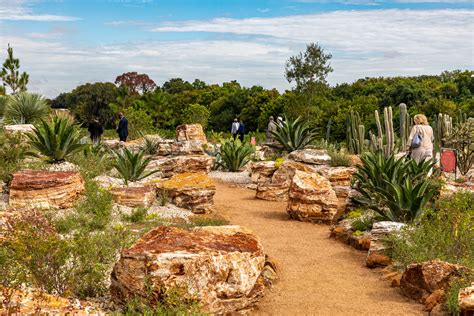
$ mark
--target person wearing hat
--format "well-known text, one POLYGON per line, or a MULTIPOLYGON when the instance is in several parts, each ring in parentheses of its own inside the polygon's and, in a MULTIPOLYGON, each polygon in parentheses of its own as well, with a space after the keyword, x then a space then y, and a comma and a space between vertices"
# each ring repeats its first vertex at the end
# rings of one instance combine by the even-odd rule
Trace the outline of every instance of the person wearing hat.
POLYGON ((273 143, 273 141, 274 141, 272 132, 276 131, 277 129, 277 125, 274 120, 274 117, 272 116, 269 117, 269 122, 267 127, 266 136, 266 142, 269 143, 273 143))

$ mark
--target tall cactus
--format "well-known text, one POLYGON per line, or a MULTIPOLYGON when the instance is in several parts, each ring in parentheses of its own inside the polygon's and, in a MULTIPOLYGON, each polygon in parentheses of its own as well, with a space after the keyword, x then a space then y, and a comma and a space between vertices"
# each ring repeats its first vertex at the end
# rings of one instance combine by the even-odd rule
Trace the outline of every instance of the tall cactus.
POLYGON ((404 102, 399 105, 400 125, 400 141, 401 139, 400 147, 400 151, 405 151, 407 147, 407 143, 409 136, 412 124, 411 119, 408 113, 407 112, 407 106, 404 102))
POLYGON ((356 154, 360 154, 364 151, 365 135, 365 126, 361 122, 360 117, 358 113, 351 112, 349 117, 347 119, 347 142, 348 148, 350 152, 356 154))
POLYGON ((436 150, 439 150, 446 145, 444 140, 451 135, 453 126, 453 118, 447 114, 439 113, 437 117, 435 117, 434 128, 435 126, 435 146, 436 150))
POLYGON ((378 110, 375 110, 375 119, 377 127, 378 132, 377 137, 370 132, 371 150, 382 150, 385 156, 389 156, 394 153, 395 147, 395 138, 393 124, 393 113, 391 107, 386 108, 384 110, 384 123, 383 128, 380 120, 380 116, 378 110))

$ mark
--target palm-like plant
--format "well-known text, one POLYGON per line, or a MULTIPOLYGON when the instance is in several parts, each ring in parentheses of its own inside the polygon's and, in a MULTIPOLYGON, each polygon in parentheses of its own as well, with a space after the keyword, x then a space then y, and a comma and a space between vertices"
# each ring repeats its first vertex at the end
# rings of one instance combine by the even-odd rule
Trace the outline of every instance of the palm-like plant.
POLYGON ((228 171, 235 172, 239 171, 242 168, 250 161, 251 154, 254 152, 254 147, 246 143, 243 143, 238 140, 234 141, 230 140, 222 144, 220 151, 220 155, 223 165, 228 171))
POLYGON ((358 171, 354 174, 353 181, 361 196, 354 198, 359 202, 368 208, 373 210, 388 220, 400 222, 409 222, 419 218, 422 213, 425 206, 437 192, 438 188, 433 181, 428 176, 429 172, 434 166, 434 161, 422 161, 418 162, 404 157, 398 160, 392 155, 386 159, 382 151, 378 151, 374 153, 369 153, 361 157, 363 164, 358 167, 358 171))
POLYGON ((66 116, 57 115, 52 117, 50 122, 43 120, 37 125, 36 125, 32 133, 27 134, 31 146, 35 151, 27 153, 30 155, 37 157, 45 156, 50 163, 56 163, 64 161, 72 155, 84 149, 86 145, 81 143, 81 136, 79 128, 72 119, 66 116))
POLYGON ((49 110, 49 106, 45 99, 41 95, 37 94, 32 94, 25 92, 21 92, 21 93, 14 95, 8 97, 5 106, 4 113, 5 123, 22 124, 31 124, 39 121, 45 118, 48 114, 49 110))
POLYGON ((146 167, 147 167, 151 160, 151 156, 145 157, 145 153, 143 149, 135 153, 131 152, 128 148, 124 148, 116 152, 115 153, 115 161, 113 162, 113 166, 119 173, 127 186, 129 181, 133 182, 141 180, 159 171, 156 170, 145 172, 146 167))
POLYGON ((271 132, 274 138, 286 151, 290 152, 295 150, 302 149, 316 139, 317 135, 314 129, 310 127, 307 122, 303 121, 301 117, 296 118, 298 119, 292 120, 287 119, 278 126, 277 130, 271 132))

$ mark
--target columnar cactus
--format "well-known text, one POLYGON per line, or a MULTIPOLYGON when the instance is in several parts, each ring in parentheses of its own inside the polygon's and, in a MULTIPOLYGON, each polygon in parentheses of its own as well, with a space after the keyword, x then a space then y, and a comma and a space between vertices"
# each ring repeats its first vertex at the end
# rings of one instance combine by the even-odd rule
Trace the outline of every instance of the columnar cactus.
POLYGON ((380 119, 379 113, 376 109, 375 114, 375 118, 377 126, 378 134, 377 137, 370 132, 371 150, 382 150, 386 156, 393 154, 395 149, 395 138, 393 126, 393 116, 391 107, 385 108, 384 109, 384 129, 382 126, 380 119))
POLYGON ((401 151, 405 151, 407 147, 407 143, 412 125, 411 119, 408 113, 407 112, 407 106, 404 102, 399 105, 400 117, 400 140, 401 138, 400 149, 401 151))
POLYGON ((360 117, 358 113, 351 112, 351 113, 347 120, 347 136, 348 148, 350 152, 356 154, 360 154, 364 151, 365 135, 365 126, 361 122, 360 117))

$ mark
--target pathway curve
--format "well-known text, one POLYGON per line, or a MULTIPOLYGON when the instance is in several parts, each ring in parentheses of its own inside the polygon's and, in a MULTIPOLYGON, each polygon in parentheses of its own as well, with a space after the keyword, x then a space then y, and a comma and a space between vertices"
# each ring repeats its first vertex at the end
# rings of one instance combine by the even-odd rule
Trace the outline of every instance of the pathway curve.
POLYGON ((398 293, 398 289, 391 288, 388 281, 381 280, 379 275, 364 266, 365 254, 337 241, 330 239, 328 226, 294 221, 289 219, 285 210, 286 203, 259 200, 254 198, 255 191, 231 187, 226 184, 216 183, 217 189, 215 200, 216 211, 232 223, 250 228, 260 237, 266 253, 277 263, 280 279, 259 304, 258 308, 254 314, 261 315, 408 315, 423 315, 421 305, 407 300, 398 293))

